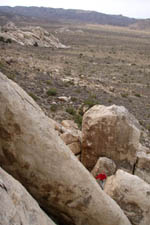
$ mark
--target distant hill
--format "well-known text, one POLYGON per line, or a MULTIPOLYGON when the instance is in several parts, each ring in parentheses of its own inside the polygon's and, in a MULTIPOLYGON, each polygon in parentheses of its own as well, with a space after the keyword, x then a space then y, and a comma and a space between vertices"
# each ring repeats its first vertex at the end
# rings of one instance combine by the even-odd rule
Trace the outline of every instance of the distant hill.
POLYGON ((30 20, 53 21, 62 22, 60 21, 67 22, 89 23, 100 24, 105 24, 119 26, 128 26, 132 24, 136 23, 137 19, 125 17, 121 15, 109 15, 93 11, 80 10, 68 9, 68 10, 60 8, 58 9, 54 8, 36 7, 24 7, 18 6, 16 7, 0 6, 0 23, 4 23, 5 19, 7 21, 11 19, 13 21, 19 20, 21 18, 26 20, 30 20))

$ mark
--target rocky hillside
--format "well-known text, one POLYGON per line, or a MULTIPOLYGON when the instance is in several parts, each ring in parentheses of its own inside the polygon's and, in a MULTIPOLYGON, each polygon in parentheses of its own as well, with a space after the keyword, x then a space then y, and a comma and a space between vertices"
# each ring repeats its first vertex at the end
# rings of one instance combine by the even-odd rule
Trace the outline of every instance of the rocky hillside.
POLYGON ((37 7, 13 7, 1 6, 0 9, 0 20, 4 19, 6 20, 10 19, 14 21, 18 21, 20 17, 25 20, 29 20, 29 19, 34 21, 38 20, 49 21, 58 21, 63 22, 61 21, 72 22, 81 22, 88 23, 101 24, 105 24, 119 26, 127 26, 136 22, 136 19, 125 17, 121 15, 109 15, 93 11, 78 10, 68 9, 70 10, 60 9, 51 8, 37 7))

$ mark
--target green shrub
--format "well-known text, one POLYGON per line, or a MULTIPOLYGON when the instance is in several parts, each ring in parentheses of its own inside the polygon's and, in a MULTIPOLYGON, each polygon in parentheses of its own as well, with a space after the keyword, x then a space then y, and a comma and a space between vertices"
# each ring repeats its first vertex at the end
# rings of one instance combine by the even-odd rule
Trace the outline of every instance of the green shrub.
POLYGON ((30 92, 31 93, 28 93, 35 101, 39 98, 34 94, 30 92))
POLYGON ((51 85, 52 83, 49 79, 48 81, 47 79, 46 84, 51 85))
POLYGON ((6 43, 12 43, 12 41, 9 37, 6 41, 6 43))
POLYGON ((74 108, 70 106, 71 107, 66 108, 66 112, 70 114, 71 115, 75 115, 76 113, 76 112, 74 108))
POLYGON ((5 42, 5 41, 4 37, 0 36, 0 42, 5 42))
POLYGON ((38 43, 36 41, 33 46, 36 47, 38 47, 38 43))
POLYGON ((53 105, 52 104, 50 108, 52 112, 56 112, 58 108, 58 106, 54 104, 53 105))
POLYGON ((137 97, 141 97, 142 96, 138 93, 135 93, 136 98, 137 97))
POLYGON ((125 98, 129 97, 128 96, 128 93, 121 93, 121 96, 125 98))
POLYGON ((6 74, 7 78, 13 80, 15 80, 15 74, 8 73, 10 74, 6 74))
POLYGON ((71 101, 75 102, 76 100, 77 102, 77 98, 75 97, 71 97, 71 101))
POLYGON ((78 114, 77 113, 74 117, 75 124, 76 123, 77 123, 79 128, 83 127, 82 126, 82 115, 78 114))
POLYGON ((76 110, 72 107, 71 106, 67 108, 66 111, 68 113, 73 116, 73 119, 80 129, 82 125, 82 115, 76 112, 76 110))
POLYGON ((94 98, 91 97, 87 98, 84 102, 84 104, 90 107, 90 108, 97 104, 99 104, 99 102, 94 98))
POLYGON ((8 43, 12 43, 12 40, 9 38, 5 40, 4 37, 0 36, 0 42, 8 43))
POLYGON ((52 88, 48 90, 47 93, 48 96, 56 96, 57 95, 57 91, 56 88, 52 88))

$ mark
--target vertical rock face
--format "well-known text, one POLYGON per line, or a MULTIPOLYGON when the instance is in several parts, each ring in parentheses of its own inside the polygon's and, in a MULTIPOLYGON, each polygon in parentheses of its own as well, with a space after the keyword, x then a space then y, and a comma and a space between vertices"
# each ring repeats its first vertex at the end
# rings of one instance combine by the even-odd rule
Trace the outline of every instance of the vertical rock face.
POLYGON ((139 146, 139 142, 140 132, 138 128, 138 122, 123 106, 119 106, 113 105, 109 107, 106 107, 102 105, 96 105, 84 114, 83 120, 82 131, 82 150, 81 161, 90 171, 94 167, 99 157, 106 157, 111 159, 119 166, 131 171, 135 162, 136 158, 136 152, 139 146))
POLYGON ((47 117, 44 114, 35 102, 16 84, 0 73, 0 165, 19 180, 48 212, 53 213, 63 221, 65 225, 117 225, 130 225, 129 221, 120 208, 113 200, 100 189, 98 184, 92 176, 67 147, 54 130, 54 125, 51 126, 52 121, 47 117))
POLYGON ((30 195, 21 184, 12 177, 5 172, 1 167, 0 170, 0 225, 19 225, 23 224, 32 225, 54 225, 54 224, 51 220, 40 208, 38 204, 30 195))
POLYGON ((115 175, 108 178, 105 184, 105 192, 109 195, 118 203, 130 220, 132 224, 133 225, 149 225, 150 223, 150 185, 148 184, 138 177, 130 174, 119 169, 115 175))

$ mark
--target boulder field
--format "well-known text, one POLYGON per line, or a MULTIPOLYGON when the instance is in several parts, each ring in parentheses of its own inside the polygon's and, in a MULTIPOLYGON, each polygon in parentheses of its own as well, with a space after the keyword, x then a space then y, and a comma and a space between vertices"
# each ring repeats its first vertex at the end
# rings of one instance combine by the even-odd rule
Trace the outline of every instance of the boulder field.
POLYGON ((131 225, 128 219, 117 203, 104 192, 103 192, 94 178, 88 171, 79 161, 65 144, 54 129, 52 120, 47 117, 31 97, 30 97, 15 83, 1 73, 0 74, 0 166, 23 184, 26 188, 48 214, 55 215, 62 224, 75 225, 131 225))

